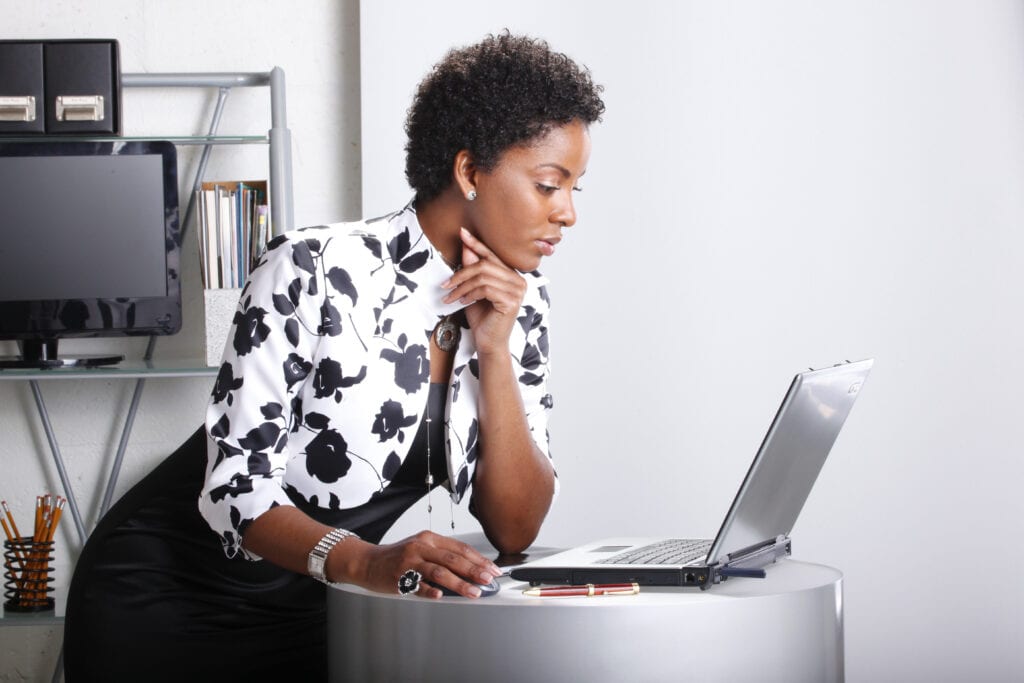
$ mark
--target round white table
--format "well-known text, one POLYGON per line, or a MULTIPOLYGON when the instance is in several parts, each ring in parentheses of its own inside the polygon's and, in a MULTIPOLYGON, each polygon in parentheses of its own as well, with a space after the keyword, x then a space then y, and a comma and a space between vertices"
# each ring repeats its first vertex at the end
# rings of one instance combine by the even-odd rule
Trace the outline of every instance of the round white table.
POLYGON ((639 595, 566 598, 524 596, 525 583, 502 578, 502 590, 494 596, 474 600, 448 597, 437 600, 374 593, 342 584, 328 591, 330 680, 335 681, 470 681, 474 683, 509 681, 618 681, 784 681, 788 683, 842 681, 844 677, 844 651, 841 571, 825 566, 786 559, 768 567, 766 579, 732 578, 708 590, 643 587, 639 595))

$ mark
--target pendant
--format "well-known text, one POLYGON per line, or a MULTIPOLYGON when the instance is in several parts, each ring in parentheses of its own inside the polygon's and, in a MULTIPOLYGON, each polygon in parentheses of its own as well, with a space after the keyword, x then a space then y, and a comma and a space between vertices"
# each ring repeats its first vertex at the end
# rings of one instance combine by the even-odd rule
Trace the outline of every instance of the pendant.
POLYGON ((436 345, 444 352, 450 352, 458 346, 461 335, 461 330, 458 324, 454 322, 450 316, 444 316, 436 327, 434 336, 436 345))

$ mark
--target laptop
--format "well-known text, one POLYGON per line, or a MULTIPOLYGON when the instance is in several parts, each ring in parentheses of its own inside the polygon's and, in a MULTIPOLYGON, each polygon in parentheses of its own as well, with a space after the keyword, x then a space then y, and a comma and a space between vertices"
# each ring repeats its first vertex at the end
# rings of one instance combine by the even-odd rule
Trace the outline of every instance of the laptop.
POLYGON ((790 532, 872 366, 873 358, 799 373, 793 379, 777 413, 714 539, 608 538, 520 565, 510 571, 511 578, 536 584, 637 583, 643 585, 710 587, 729 577, 765 577, 765 567, 791 553, 790 532))

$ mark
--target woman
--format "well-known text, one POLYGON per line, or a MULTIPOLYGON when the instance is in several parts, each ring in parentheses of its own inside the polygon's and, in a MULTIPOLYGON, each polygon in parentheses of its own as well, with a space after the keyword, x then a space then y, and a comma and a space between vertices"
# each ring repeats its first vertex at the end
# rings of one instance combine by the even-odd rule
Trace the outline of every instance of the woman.
MULTIPOLYGON (((534 540, 556 490, 556 479, 546 449, 548 297, 538 267, 576 220, 572 197, 590 157, 589 127, 605 108, 588 72, 543 42, 505 33, 448 54, 422 82, 407 117, 407 177, 416 195, 406 208, 382 219, 299 230, 272 241, 243 290, 207 415, 210 451, 195 515, 197 460, 160 474, 160 484, 142 482, 144 509, 168 509, 155 487, 193 493, 191 510, 178 505, 174 532, 161 533, 163 513, 141 514, 127 502, 104 520, 116 541, 144 517, 144 542, 164 538, 174 549, 141 553, 160 558, 146 584, 172 594, 182 605, 130 630, 127 651, 160 677, 174 678, 205 660, 201 673, 239 678, 285 675, 305 681, 326 676, 325 581, 347 582, 377 591, 439 598, 444 590, 474 599, 500 572, 495 564, 464 543, 426 530, 395 544, 378 544, 389 527, 409 506, 442 483, 455 503, 465 498, 492 543, 500 552, 519 552, 534 540), (168 630, 170 659, 147 645, 168 630), (167 570, 168 563, 187 565, 188 571, 167 570), (182 644, 185 631, 203 634, 182 644), (152 668, 153 658, 175 661, 152 668)), ((69 603, 69 624, 87 609, 69 603)), ((69 662, 88 645, 68 645, 69 662)))

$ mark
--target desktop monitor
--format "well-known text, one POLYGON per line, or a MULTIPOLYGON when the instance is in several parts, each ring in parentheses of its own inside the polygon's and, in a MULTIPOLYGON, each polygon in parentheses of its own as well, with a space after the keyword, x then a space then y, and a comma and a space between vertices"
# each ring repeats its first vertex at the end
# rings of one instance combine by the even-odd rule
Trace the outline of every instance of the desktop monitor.
POLYGON ((175 334, 181 327, 180 257, 181 233, 179 228, 176 148, 167 141, 35 142, 0 142, 0 340, 18 340, 20 356, 0 360, 0 367, 45 367, 104 364, 121 360, 121 356, 65 358, 57 354, 58 341, 64 338, 175 334))

